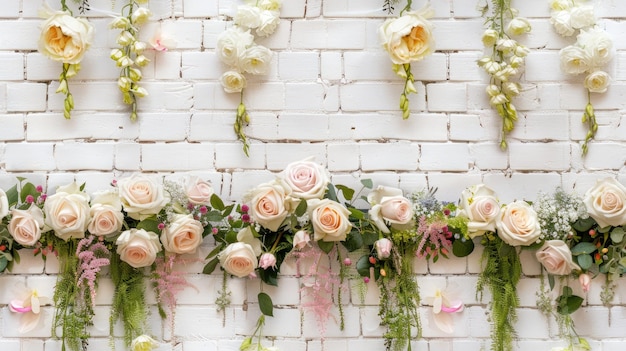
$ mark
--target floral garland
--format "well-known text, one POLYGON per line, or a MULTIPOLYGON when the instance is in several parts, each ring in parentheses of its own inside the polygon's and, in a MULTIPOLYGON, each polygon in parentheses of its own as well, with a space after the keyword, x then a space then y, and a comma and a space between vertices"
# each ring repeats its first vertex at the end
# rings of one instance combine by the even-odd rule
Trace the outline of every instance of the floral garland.
POLYGON ((486 2, 482 10, 482 15, 486 18, 485 23, 488 29, 483 33, 482 41, 487 51, 486 55, 478 61, 478 65, 490 76, 490 84, 486 87, 486 92, 490 100, 490 104, 495 107, 502 120, 502 129, 500 145, 501 149, 507 149, 506 137, 514 128, 515 123, 518 119, 517 110, 512 100, 521 92, 521 85, 516 81, 523 69, 526 57, 529 52, 528 48, 518 43, 514 38, 530 32, 531 28, 529 21, 522 17, 517 17, 517 10, 511 7, 511 0, 495 0, 490 4, 486 2))
POLYGON ((275 32, 280 20, 281 0, 258 0, 254 1, 248 0, 247 4, 238 6, 234 19, 234 25, 222 33, 217 40, 217 54, 221 61, 228 66, 228 70, 222 74, 220 81, 226 93, 240 93, 240 102, 238 106, 234 126, 234 130, 237 137, 243 144, 243 151, 247 157, 249 153, 249 143, 243 128, 249 123, 250 118, 243 100, 247 81, 244 73, 255 75, 262 75, 267 74, 272 56, 271 50, 264 46, 255 43, 255 36, 251 33, 253 29, 256 35, 260 37, 267 37, 275 32))
MULTIPOLYGON (((59 77, 59 86, 55 92, 65 94, 64 105, 64 116, 67 120, 71 118, 71 112, 74 108, 74 100, 69 88, 68 80, 76 75, 80 69, 80 63, 85 53, 90 47, 93 41, 94 33, 94 28, 86 19, 74 17, 65 0, 61 0, 61 11, 54 11, 44 1, 44 5, 40 11, 40 17, 44 18, 44 22, 40 25, 41 33, 38 43, 39 52, 53 61, 57 61, 62 63, 62 71, 59 77)), ((81 6, 83 10, 89 7, 81 6)))
POLYGON ((603 69, 612 59, 614 55, 613 42, 607 33, 597 25, 597 20, 594 13, 594 7, 585 0, 550 0, 551 12, 551 22, 557 32, 562 36, 568 37, 576 35, 576 42, 560 50, 559 54, 561 63, 561 71, 571 75, 586 74, 583 85, 587 90, 587 103, 583 113, 582 122, 587 124, 588 130, 582 148, 582 154, 586 155, 588 151, 588 143, 594 138, 598 127, 593 106, 591 102, 591 93, 603 93, 607 91, 610 83, 610 75, 603 69))
MULTIPOLYGON (((434 11, 429 4, 417 11, 411 11, 412 0, 408 0, 406 5, 401 11, 399 17, 387 19, 378 29, 378 34, 382 45, 389 55, 392 62, 393 71, 400 77, 405 79, 404 89, 400 97, 400 105, 403 119, 407 119, 410 117, 409 94, 413 93, 417 93, 414 83, 414 77, 411 71, 411 63, 422 60, 434 51, 434 39, 432 34, 433 26, 428 20, 434 16, 434 11)), ((392 3, 386 0, 384 8, 389 12, 393 11, 392 3)))
POLYGON ((146 66, 150 61, 142 54, 148 45, 144 42, 138 40, 140 26, 146 23, 151 15, 150 10, 138 5, 148 3, 148 0, 129 0, 127 4, 123 6, 120 16, 115 18, 110 24, 110 28, 122 30, 117 38, 117 44, 121 46, 111 51, 110 58, 115 61, 117 66, 121 68, 120 77, 118 80, 118 87, 123 95, 123 102, 131 106, 131 112, 130 117, 131 121, 136 121, 137 117, 137 99, 148 95, 147 90, 139 85, 142 78, 141 68, 146 66))

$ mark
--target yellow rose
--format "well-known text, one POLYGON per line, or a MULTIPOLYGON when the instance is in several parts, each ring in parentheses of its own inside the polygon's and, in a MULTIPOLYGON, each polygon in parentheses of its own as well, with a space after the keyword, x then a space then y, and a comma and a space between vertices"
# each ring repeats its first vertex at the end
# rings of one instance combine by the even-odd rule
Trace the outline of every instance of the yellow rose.
POLYGON ((40 53, 55 61, 72 64, 79 64, 85 53, 92 43, 94 35, 94 28, 85 18, 75 18, 68 13, 63 11, 47 12, 48 16, 41 25, 42 30, 38 45, 40 53))
POLYGON ((432 33, 433 25, 426 19, 432 17, 433 13, 429 6, 418 11, 410 11, 399 17, 386 20, 378 30, 379 35, 383 48, 389 53, 391 60, 394 64, 404 64, 421 60, 434 51, 434 41, 432 33))

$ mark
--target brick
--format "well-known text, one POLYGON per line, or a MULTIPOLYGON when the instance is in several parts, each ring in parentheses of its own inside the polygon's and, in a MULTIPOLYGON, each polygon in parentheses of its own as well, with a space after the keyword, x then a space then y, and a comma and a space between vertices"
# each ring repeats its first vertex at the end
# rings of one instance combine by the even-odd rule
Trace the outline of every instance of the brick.
POLYGON ((24 55, 20 53, 14 53, 0 52, 0 79, 4 81, 19 80, 24 80, 24 55))
POLYGON ((44 111, 46 108, 46 101, 45 97, 46 93, 46 85, 37 83, 8 83, 6 93, 7 99, 6 110, 12 112, 23 112, 44 111))
POLYGON ((114 156, 114 145, 110 143, 84 143, 66 142, 55 145, 55 157, 58 169, 66 171, 73 170, 110 170, 113 168, 114 156))
POLYGON ((211 52, 182 52, 182 66, 181 71, 183 79, 219 79, 225 71, 225 66, 221 64, 215 53, 211 52))
POLYGON ((142 141, 176 141, 183 140, 187 137, 191 115, 184 113, 144 113, 138 121, 140 133, 138 139, 142 141))
POLYGON ((168 170, 196 170, 212 168, 215 149, 213 145, 207 144, 195 144, 178 143, 174 144, 145 144, 141 146, 142 168, 145 171, 168 170))
POLYGON ((525 144, 517 143, 509 143, 510 165, 512 169, 519 170, 532 170, 530 169, 551 171, 562 170, 567 170, 569 167, 570 153, 570 148, 568 144, 562 143, 529 143, 525 144), (539 159, 544 162, 535 162, 539 159))
POLYGON ((451 144, 425 143, 421 145, 421 155, 419 161, 419 169, 425 170, 465 171, 469 169, 469 150, 467 144, 461 144, 457 143, 451 144), (447 155, 444 157, 441 155, 447 155))
POLYGON ((322 79, 331 80, 335 81, 341 79, 343 75, 343 65, 342 54, 339 52, 328 51, 320 52, 320 65, 321 77, 322 79))
POLYGON ((210 17, 214 17, 218 15, 218 1, 210 4, 195 0, 183 0, 183 16, 186 18, 192 18, 196 17, 201 18, 210 17))
POLYGON ((416 170, 418 165, 419 151, 418 145, 406 142, 392 142, 388 143, 364 143, 360 144, 361 152, 361 167, 363 171, 398 170, 408 170, 406 171, 416 170), (402 157, 394 157, 391 155, 402 155, 402 157))
POLYGON ((11 171, 44 171, 56 169, 53 153, 54 144, 50 143, 22 144, 15 144, 11 143, 6 145, 4 159, 6 170, 11 171))
MULTIPOLYGON (((341 107, 343 111, 371 111, 388 110, 397 111, 399 117, 403 114, 399 109, 400 94, 403 92, 404 83, 395 82, 387 83, 384 88, 375 83, 354 83, 340 87, 341 107)), ((417 90, 417 94, 411 94, 409 97, 411 111, 422 111, 426 109, 426 103, 424 94, 425 90, 424 86, 420 82, 415 82, 415 86, 417 90)))
POLYGON ((295 20, 292 24, 291 44, 292 48, 299 49, 354 49, 363 48, 365 41, 365 23, 361 21, 339 20, 332 21, 328 20, 304 21, 295 20))
POLYGON ((15 141, 24 140, 25 133, 24 124, 24 115, 20 114, 0 114, 0 124, 3 126, 0 130, 0 140, 7 141, 15 141))
POLYGON ((453 111, 455 112, 467 110, 467 89, 465 84, 459 83, 446 83, 442 84, 427 84, 427 95, 429 96, 428 105, 428 110, 434 112, 453 111))
POLYGON ((316 80, 320 74, 319 54, 314 52, 284 52, 278 54, 278 60, 280 65, 278 75, 281 80, 312 81, 316 80))
POLYGON ((23 20, 19 21, 2 19, 0 22, 0 32, 5 33, 10 33, 13 35, 4 36, 2 42, 0 42, 0 50, 4 51, 9 50, 37 50, 37 45, 41 32, 39 28, 40 20, 23 20))

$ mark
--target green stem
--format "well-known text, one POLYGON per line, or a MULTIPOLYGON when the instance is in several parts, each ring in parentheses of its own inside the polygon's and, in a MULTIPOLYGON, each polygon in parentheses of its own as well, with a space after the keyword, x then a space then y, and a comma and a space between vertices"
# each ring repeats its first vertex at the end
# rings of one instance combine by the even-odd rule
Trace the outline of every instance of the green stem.
POLYGON ((410 11, 411 9, 412 4, 412 0, 407 0, 407 3, 405 7, 401 10, 400 15, 401 17, 406 11, 410 11))

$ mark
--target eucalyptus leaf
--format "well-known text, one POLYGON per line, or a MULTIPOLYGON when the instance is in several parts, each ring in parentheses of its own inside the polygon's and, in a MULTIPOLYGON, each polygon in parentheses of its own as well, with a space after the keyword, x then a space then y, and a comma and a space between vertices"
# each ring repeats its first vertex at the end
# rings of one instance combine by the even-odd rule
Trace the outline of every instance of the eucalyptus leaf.
POLYGON ((357 262, 356 267, 357 271, 361 276, 365 277, 369 277, 370 275, 370 269, 372 266, 370 262, 369 261, 369 255, 362 255, 357 262))
POLYGON ((263 314, 264 315, 273 317, 273 303, 271 297, 267 294, 262 292, 258 294, 258 300, 260 309, 263 314))
POLYGON ((337 194, 335 189, 334 185, 329 183, 327 187, 327 198, 333 201, 338 202, 337 194))
POLYGON ((347 201, 351 201, 354 195, 355 191, 352 189, 346 186, 342 185, 336 185, 337 189, 341 191, 344 197, 347 201))
POLYGON ((597 250, 597 248, 593 243, 587 242, 581 242, 574 246, 571 250, 572 255, 575 256, 583 254, 590 254, 597 250))
POLYGON ((364 187, 368 189, 372 189, 373 187, 373 181, 370 179, 363 179, 362 178, 361 183, 364 187))
POLYGON ((577 261, 579 266, 584 270, 588 270, 593 264, 593 259, 591 255, 583 254, 584 255, 580 255, 576 256, 577 261))
POLYGON ((616 227, 611 231, 610 236, 611 240, 616 244, 622 242, 626 233, 623 228, 624 227, 616 227))

